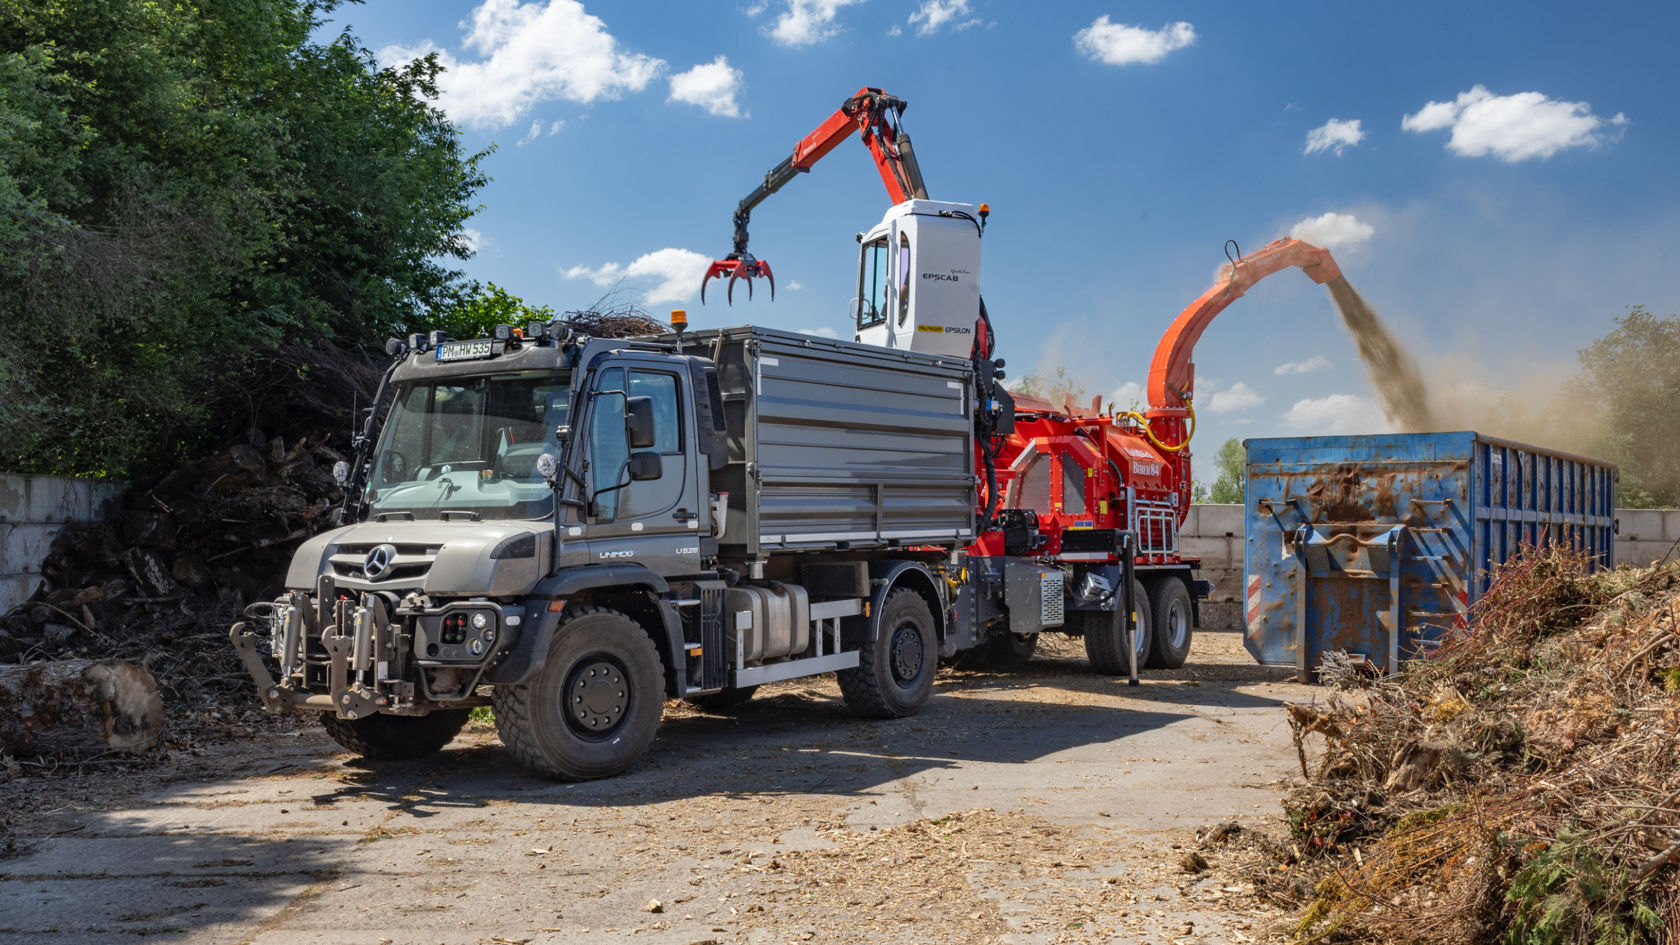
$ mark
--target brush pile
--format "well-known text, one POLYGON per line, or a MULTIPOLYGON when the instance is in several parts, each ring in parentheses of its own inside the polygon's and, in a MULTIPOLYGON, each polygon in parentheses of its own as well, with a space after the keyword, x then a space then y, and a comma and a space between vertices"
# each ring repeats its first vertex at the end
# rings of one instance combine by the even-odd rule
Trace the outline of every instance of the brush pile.
POLYGON ((1284 803, 1298 862, 1287 875, 1274 869, 1268 886, 1304 908, 1295 932, 1299 941, 1455 943, 1633 943, 1680 941, 1680 566, 1589 572, 1585 558, 1552 548, 1507 563, 1473 612, 1470 628, 1449 638, 1434 657, 1391 680, 1370 683, 1347 667, 1327 666, 1327 682, 1337 689, 1324 703, 1288 706, 1306 782, 1284 803), (1302 740, 1323 735, 1324 749, 1311 767, 1302 740))

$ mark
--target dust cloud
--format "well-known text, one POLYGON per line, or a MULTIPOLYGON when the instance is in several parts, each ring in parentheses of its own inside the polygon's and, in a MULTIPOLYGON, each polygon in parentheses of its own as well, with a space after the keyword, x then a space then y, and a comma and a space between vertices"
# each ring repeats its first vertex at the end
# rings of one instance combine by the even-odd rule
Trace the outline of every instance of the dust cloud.
POLYGON ((1431 358, 1427 379, 1412 354, 1388 330, 1376 313, 1344 277, 1330 282, 1327 287, 1356 343, 1387 419, 1398 432, 1472 431, 1552 449, 1588 454, 1601 450, 1602 405, 1585 393, 1575 365, 1528 362, 1500 367, 1484 357, 1472 357, 1460 348, 1451 354, 1431 358))
POLYGON ((1438 430, 1430 402, 1429 393, 1414 358, 1390 333, 1375 313, 1346 279, 1342 276, 1328 283, 1328 287, 1347 327, 1354 336, 1362 360, 1379 395, 1381 407, 1389 422, 1401 432, 1425 432, 1438 430))

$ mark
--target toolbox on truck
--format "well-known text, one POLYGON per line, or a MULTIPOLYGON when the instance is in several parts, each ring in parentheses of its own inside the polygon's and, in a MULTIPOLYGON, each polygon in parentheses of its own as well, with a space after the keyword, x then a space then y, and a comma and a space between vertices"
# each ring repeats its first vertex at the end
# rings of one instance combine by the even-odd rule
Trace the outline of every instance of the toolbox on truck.
POLYGON ((1263 665, 1294 666, 1301 681, 1310 681, 1325 653, 1342 651, 1386 674, 1423 655, 1444 630, 1463 625, 1469 607, 1486 591, 1493 569, 1527 545, 1560 544, 1584 551, 1600 567, 1612 565, 1617 468, 1609 463, 1467 432, 1247 439, 1244 566, 1245 646, 1263 665))

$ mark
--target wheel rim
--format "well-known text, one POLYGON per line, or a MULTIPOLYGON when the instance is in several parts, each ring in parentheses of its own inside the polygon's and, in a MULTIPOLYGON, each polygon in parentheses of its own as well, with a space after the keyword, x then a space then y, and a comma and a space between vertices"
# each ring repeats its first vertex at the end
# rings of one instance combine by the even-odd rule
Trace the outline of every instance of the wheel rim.
POLYGON ((598 740, 608 738, 622 725, 629 712, 632 696, 626 670, 618 660, 604 654, 594 654, 577 661, 567 678, 565 689, 565 716, 568 727, 584 739, 598 740))
POLYGON ((895 682, 902 686, 913 682, 921 671, 924 654, 924 648, 919 630, 914 623, 906 622, 895 628, 892 639, 890 653, 891 669, 895 682))
POLYGON ((1173 600, 1169 606, 1167 613, 1167 621, 1168 641, 1174 650, 1182 649, 1185 644, 1189 631, 1189 616, 1185 607, 1181 601, 1173 600))
MULTIPOLYGON (((1133 628, 1133 645, 1140 666, 1147 657, 1148 649, 1148 616, 1140 611, 1137 616, 1139 617, 1133 628)), ((1122 631, 1124 627, 1123 622, 1125 618, 1123 613, 1120 618, 1122 622, 1122 631)))

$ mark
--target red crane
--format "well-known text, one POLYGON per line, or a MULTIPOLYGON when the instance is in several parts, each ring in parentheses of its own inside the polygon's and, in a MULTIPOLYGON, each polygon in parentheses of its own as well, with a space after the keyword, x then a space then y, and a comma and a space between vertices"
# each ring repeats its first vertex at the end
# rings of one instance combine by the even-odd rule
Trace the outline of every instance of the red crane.
POLYGON ((733 215, 734 232, 733 251, 723 259, 712 262, 702 282, 701 299, 705 302, 705 290, 711 279, 728 275, 728 298, 731 303, 735 282, 746 279, 750 300, 752 278, 761 276, 768 279, 774 299, 774 278, 768 263, 753 256, 748 249, 748 226, 752 210, 802 172, 807 173, 814 164, 857 131, 870 154, 894 205, 910 199, 926 199, 928 195, 908 137, 901 125, 901 116, 908 103, 877 88, 862 87, 812 132, 797 143, 791 155, 766 174, 763 182, 740 201, 733 215))

